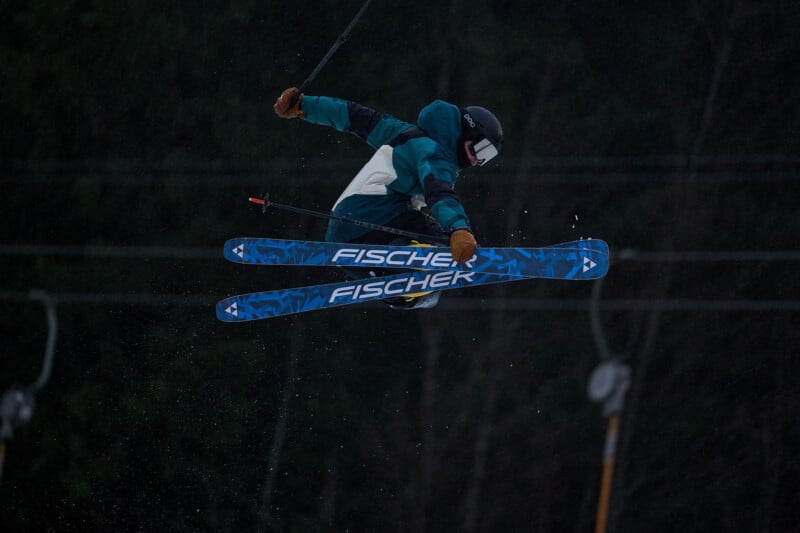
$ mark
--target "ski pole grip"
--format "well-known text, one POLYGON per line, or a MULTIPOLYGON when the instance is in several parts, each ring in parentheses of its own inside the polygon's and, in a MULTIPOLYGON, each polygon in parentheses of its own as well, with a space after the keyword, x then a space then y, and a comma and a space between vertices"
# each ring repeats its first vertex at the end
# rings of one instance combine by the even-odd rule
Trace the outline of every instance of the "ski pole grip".
POLYGON ((266 208, 270 205, 269 196, 268 192, 263 198, 249 197, 248 199, 250 202, 262 205, 262 213, 266 213, 266 208))
MULTIPOLYGON (((291 109, 296 105, 301 93, 301 89, 297 89, 291 97, 290 102, 289 109, 291 109)), ((301 84, 301 88, 303 87, 301 84)))

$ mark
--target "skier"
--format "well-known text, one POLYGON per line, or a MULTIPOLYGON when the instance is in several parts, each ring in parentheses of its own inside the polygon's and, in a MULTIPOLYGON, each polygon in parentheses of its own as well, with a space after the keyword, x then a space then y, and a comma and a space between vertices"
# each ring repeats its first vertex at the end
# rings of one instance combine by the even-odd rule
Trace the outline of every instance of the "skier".
MULTIPOLYGON (((354 134, 377 150, 373 156, 355 177, 335 203, 331 213, 336 215, 406 230, 441 238, 448 235, 452 258, 458 262, 468 261, 476 251, 477 244, 464 209, 453 188, 461 169, 483 165, 498 155, 503 143, 503 132, 499 120, 487 109, 477 106, 461 107, 439 100, 430 103, 420 111, 416 124, 408 123, 355 102, 324 96, 306 96, 293 87, 285 90, 277 99, 273 107, 279 117, 289 119, 299 117, 311 123, 330 126, 338 130, 354 134)), ((326 241, 340 242, 409 244, 407 240, 399 243, 394 235, 332 220, 327 228, 326 241)), ((389 299, 387 303, 397 308, 428 308, 437 305, 440 293, 434 292, 389 299)), ((347 271, 350 275, 364 277, 360 272, 347 271)))

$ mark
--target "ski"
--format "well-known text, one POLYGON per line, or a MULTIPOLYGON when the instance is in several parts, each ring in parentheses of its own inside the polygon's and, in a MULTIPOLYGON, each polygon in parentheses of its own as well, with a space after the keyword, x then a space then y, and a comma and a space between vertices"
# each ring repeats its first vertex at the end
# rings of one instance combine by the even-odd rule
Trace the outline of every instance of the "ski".
MULTIPOLYGON (((232 262, 255 265, 290 265, 350 267, 464 271, 497 275, 564 279, 565 273, 572 271, 574 255, 565 255, 570 251, 584 255, 587 263, 581 263, 580 269, 584 274, 595 268, 598 261, 607 264, 608 246, 604 241, 595 239, 573 241, 545 247, 533 248, 509 247, 505 248, 495 247, 478 248, 473 258, 464 263, 456 263, 452 258, 448 247, 377 245, 288 240, 265 238, 236 238, 226 241, 224 248, 224 257, 232 262)), ((591 272, 589 279, 593 279, 595 272, 591 272)))
MULTIPOLYGON (((229 297, 219 302, 216 307, 217 318, 226 322, 242 322, 383 299, 415 293, 448 290, 458 288, 527 279, 531 276, 508 275, 467 270, 416 270, 392 275, 342 282, 260 292, 229 297)), ((606 274, 608 267, 608 255, 592 250, 563 249, 553 248, 551 256, 558 257, 555 261, 546 262, 545 272, 552 278, 575 280, 598 279, 606 274)))

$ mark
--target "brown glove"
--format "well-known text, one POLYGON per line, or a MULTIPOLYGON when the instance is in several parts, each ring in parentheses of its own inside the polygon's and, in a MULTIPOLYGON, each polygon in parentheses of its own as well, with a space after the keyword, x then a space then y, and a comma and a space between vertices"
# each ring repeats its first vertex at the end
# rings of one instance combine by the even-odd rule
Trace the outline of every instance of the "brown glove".
POLYGON ((461 263, 468 261, 472 258, 475 253, 477 247, 477 243, 472 233, 466 229, 457 229, 450 234, 450 242, 451 256, 456 262, 461 263))
POLYGON ((285 90, 283 92, 276 100, 273 108, 275 112, 279 117, 287 119, 304 116, 304 113, 301 109, 301 103, 303 94, 298 92, 297 88, 293 87, 285 90))

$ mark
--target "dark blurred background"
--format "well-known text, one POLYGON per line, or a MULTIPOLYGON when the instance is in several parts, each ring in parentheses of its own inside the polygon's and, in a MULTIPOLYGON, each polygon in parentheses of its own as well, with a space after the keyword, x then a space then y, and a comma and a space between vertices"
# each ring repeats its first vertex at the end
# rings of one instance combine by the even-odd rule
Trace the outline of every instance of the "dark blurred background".
POLYGON ((330 129, 276 118, 270 106, 283 89, 304 81, 362 5, 361 1, 141 2, 4 0, 0 22, 0 200, 6 222, 0 229, 2 355, 0 359, 0 392, 35 382, 42 369, 48 331, 44 305, 29 292, 42 289, 56 305, 58 332, 52 376, 36 395, 34 417, 7 439, 0 491, 0 530, 11 531, 590 531, 595 527, 607 417, 587 396, 588 377, 602 360, 619 360, 632 370, 620 427, 608 519, 608 531, 791 531, 800 528, 798 346, 800 236, 800 103, 797 96, 800 8, 796 1, 567 2, 563 1, 373 2, 348 39, 305 92, 349 98, 413 122, 419 109, 435 98, 493 109, 504 125, 506 141, 501 158, 460 178, 458 189, 481 244, 541 246, 584 237, 604 238, 612 248, 612 269, 602 282, 530 281, 448 292, 436 310, 403 313, 367 304, 243 324, 223 324, 214 317, 214 302, 232 294, 326 282, 338 276, 325 268, 242 267, 222 259, 222 242, 238 235, 322 240, 325 222, 291 213, 262 213, 246 199, 270 191, 275 201, 326 212, 372 151, 363 142, 330 129))

